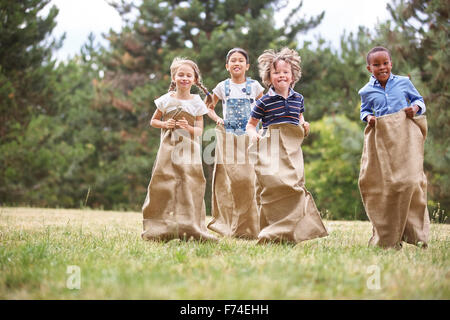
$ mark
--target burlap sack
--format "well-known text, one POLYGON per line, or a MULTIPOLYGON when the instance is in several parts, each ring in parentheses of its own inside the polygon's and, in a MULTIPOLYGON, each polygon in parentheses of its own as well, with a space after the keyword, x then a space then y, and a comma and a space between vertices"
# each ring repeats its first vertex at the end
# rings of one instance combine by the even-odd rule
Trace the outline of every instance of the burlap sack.
POLYGON ((212 214, 213 218, 208 225, 208 228, 224 236, 253 239, 257 237, 259 230, 259 223, 257 209, 255 190, 255 179, 254 166, 249 161, 248 152, 249 140, 248 135, 238 135, 225 131, 224 126, 218 125, 216 128, 216 137, 215 160, 212 183, 212 214))
POLYGON ((421 241, 425 247, 428 241, 429 229, 429 218, 427 206, 427 180, 423 170, 424 150, 424 144, 427 133, 427 126, 426 115, 418 116, 413 119, 408 118, 403 110, 393 114, 378 117, 374 128, 370 126, 366 126, 359 180, 359 187, 366 212, 373 226, 373 235, 369 242, 370 245, 400 248, 402 240, 415 245, 421 241))
MULTIPOLYGON (((197 141, 193 140, 191 136, 186 130, 178 129, 161 129, 161 136, 160 147, 154 164, 146 198, 142 209, 143 213, 143 228, 142 239, 168 240, 173 238, 203 240, 215 240, 216 238, 207 232, 205 220, 206 216, 204 200, 205 186, 206 181, 203 172, 201 157, 201 146, 197 141)), ((165 119, 172 117, 176 120, 186 118, 190 125, 194 124, 195 118, 187 112, 177 110, 164 115, 165 119)))
POLYGON ((268 241, 279 241, 298 242, 328 235, 312 196, 305 188, 303 155, 301 147, 304 137, 304 127, 284 123, 271 125, 262 139, 256 144, 252 144, 249 152, 256 157, 255 169, 257 180, 257 192, 259 193, 260 231, 258 238, 260 243, 268 241))

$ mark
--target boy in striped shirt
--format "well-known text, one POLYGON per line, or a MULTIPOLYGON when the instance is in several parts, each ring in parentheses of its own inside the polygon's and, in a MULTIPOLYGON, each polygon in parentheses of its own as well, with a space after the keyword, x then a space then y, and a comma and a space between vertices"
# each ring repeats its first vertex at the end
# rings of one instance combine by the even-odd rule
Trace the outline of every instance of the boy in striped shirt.
POLYGON ((246 128, 248 134, 252 141, 259 140, 262 136, 255 130, 260 119, 264 130, 272 124, 283 123, 290 123, 296 125, 302 125, 305 131, 306 136, 309 132, 309 123, 305 122, 302 114, 304 111, 303 96, 292 89, 301 76, 300 57, 297 52, 288 48, 283 48, 280 52, 276 53, 271 50, 266 50, 258 59, 260 75, 265 86, 269 88, 268 92, 257 101, 252 111, 251 116, 246 128))
POLYGON ((293 90, 294 85, 300 78, 301 73, 300 62, 300 57, 297 52, 288 48, 283 48, 279 53, 267 49, 258 59, 260 75, 265 86, 269 88, 268 93, 259 99, 253 109, 246 128, 249 136, 253 143, 250 147, 249 155, 255 155, 256 197, 260 222, 260 231, 258 235, 258 243, 272 242, 300 242, 328 235, 312 196, 305 187, 304 164, 301 146, 304 138, 309 133, 309 124, 304 121, 302 114, 304 110, 302 95, 293 90), (262 137, 255 129, 261 119, 264 131, 262 137))

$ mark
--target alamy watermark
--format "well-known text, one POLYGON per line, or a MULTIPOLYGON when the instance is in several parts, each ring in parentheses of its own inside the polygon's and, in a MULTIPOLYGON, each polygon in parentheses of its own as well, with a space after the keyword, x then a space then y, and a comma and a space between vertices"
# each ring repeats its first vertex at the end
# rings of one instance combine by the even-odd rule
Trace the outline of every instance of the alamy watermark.
POLYGON ((67 265, 66 275, 67 273, 68 277, 66 281, 66 287, 71 290, 75 290, 73 289, 79 290, 81 287, 81 269, 79 266, 73 265, 69 265, 68 267, 67 265))
POLYGON ((381 268, 377 265, 371 265, 367 267, 366 272, 369 276, 366 282, 367 288, 370 290, 380 290, 381 288, 381 268))

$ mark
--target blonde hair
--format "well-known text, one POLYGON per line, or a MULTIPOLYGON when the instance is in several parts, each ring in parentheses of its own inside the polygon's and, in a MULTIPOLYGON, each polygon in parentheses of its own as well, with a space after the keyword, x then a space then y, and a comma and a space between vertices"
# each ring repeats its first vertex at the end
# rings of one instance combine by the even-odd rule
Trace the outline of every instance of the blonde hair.
POLYGON ((282 60, 291 65, 291 68, 293 79, 292 83, 289 85, 293 88, 296 82, 300 81, 301 75, 301 59, 298 53, 294 50, 284 47, 278 52, 271 49, 269 50, 265 50, 258 58, 258 63, 259 73, 263 83, 267 88, 271 87, 270 75, 271 67, 277 68, 276 67, 278 61, 282 60))
POLYGON ((207 88, 203 85, 201 76, 200 71, 196 63, 192 60, 181 57, 176 57, 173 61, 170 67, 171 77, 171 82, 168 92, 175 91, 176 85, 175 81, 173 80, 179 68, 183 65, 187 65, 191 67, 194 71, 194 83, 198 88, 202 90, 207 97, 206 100, 206 104, 212 103, 212 97, 207 88))

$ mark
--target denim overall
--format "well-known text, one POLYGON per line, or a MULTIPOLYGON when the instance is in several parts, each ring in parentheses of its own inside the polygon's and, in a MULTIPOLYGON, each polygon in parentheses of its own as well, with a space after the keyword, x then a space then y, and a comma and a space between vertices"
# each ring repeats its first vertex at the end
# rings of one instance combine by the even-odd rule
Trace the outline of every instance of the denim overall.
POLYGON ((227 108, 224 123, 226 131, 233 133, 237 135, 241 135, 245 133, 246 126, 251 114, 251 105, 254 100, 250 98, 251 90, 251 84, 252 80, 250 78, 246 78, 246 84, 245 91, 247 98, 241 98, 237 99, 233 98, 229 98, 231 89, 230 88, 230 79, 225 80, 225 92, 226 104, 227 108))

